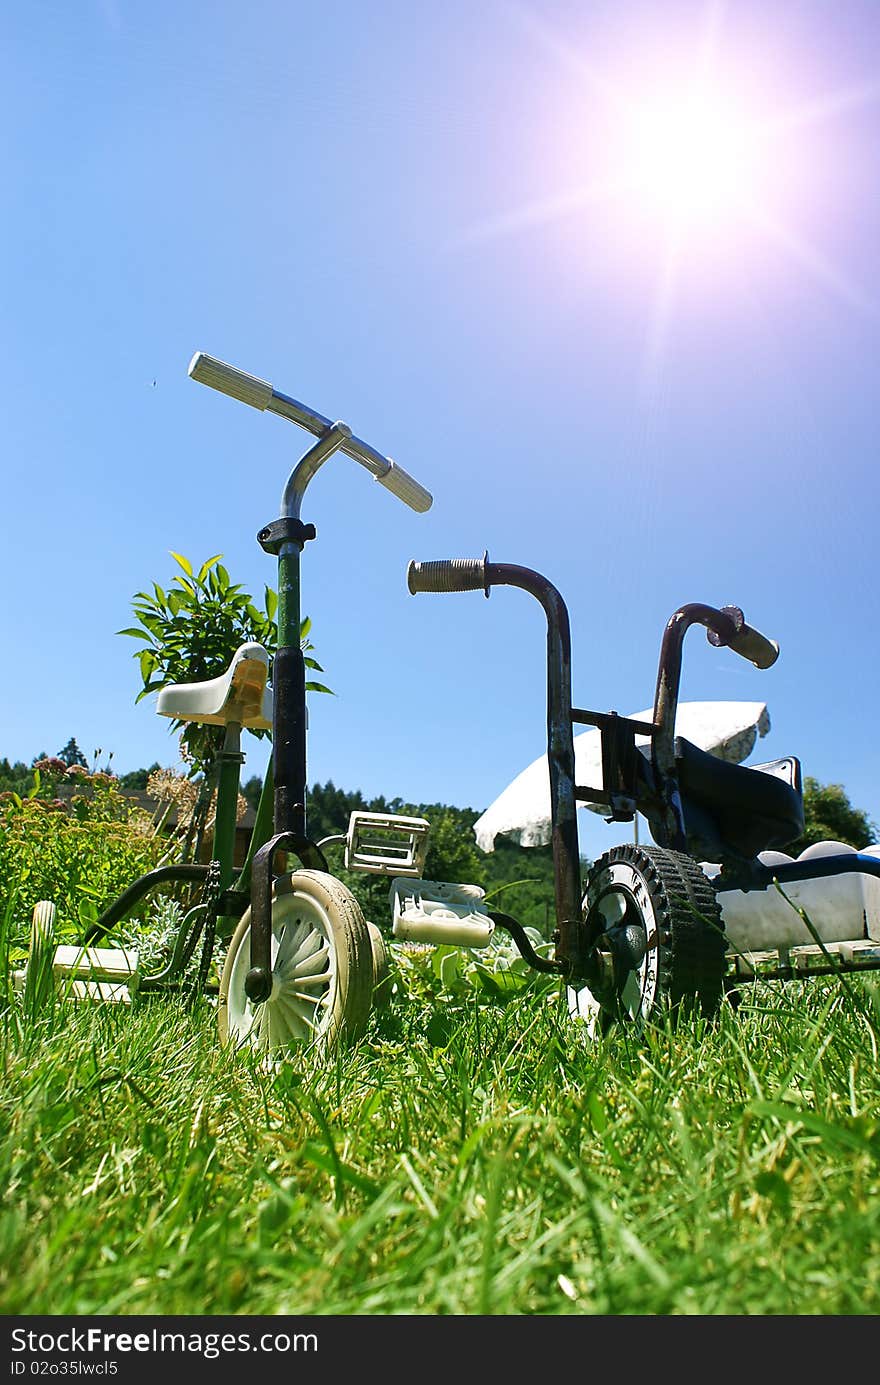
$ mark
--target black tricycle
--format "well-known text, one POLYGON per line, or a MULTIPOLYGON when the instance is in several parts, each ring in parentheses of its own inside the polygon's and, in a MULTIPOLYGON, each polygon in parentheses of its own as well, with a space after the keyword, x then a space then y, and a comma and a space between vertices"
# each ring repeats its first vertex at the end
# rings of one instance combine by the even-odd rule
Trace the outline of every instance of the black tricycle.
MULTIPOLYGON (((511 916, 462 897, 455 901, 474 929, 468 945, 485 945, 495 926, 508 930, 526 962, 539 971, 556 973, 564 981, 571 1014, 587 1021, 594 1033, 617 1021, 638 1025, 662 1011, 714 1015, 725 993, 759 977, 801 977, 880 967, 880 847, 861 852, 837 843, 820 843, 793 860, 782 850, 805 832, 801 764, 794 755, 752 766, 728 762, 675 734, 685 633, 694 625, 704 626, 711 645, 727 647, 762 670, 776 662, 780 646, 746 623, 740 607, 684 604, 669 617, 662 638, 651 722, 577 708, 572 701, 570 621, 562 595, 547 578, 527 567, 491 562, 486 552, 482 558, 410 562, 407 579, 410 593, 484 592, 503 585, 521 588, 540 602, 547 619, 547 739, 555 910, 552 956, 538 956, 524 928, 511 916), (609 822, 647 821, 654 844, 625 843, 603 853, 582 881, 576 812, 579 802, 599 809, 609 822), (602 784, 577 785, 573 728, 578 724, 598 728, 601 739, 602 784), (845 888, 821 895, 821 886, 835 876, 846 880, 845 888), (798 889, 813 903, 812 916, 796 902, 798 889), (476 936, 482 914, 483 938, 476 936)), ((462 922, 440 906, 431 917, 422 898, 423 924, 413 932, 418 903, 411 884, 398 890, 393 928, 396 936, 453 944, 462 922)))

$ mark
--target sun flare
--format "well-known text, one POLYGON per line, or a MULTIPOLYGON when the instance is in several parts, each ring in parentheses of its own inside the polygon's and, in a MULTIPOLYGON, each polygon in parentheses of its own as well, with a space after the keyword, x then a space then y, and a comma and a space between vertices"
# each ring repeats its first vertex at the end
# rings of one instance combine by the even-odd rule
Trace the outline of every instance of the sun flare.
POLYGON ((625 125, 619 161, 643 210, 681 225, 704 224, 730 215, 759 198, 763 178, 758 141, 746 116, 736 106, 705 95, 699 97, 669 98, 641 107, 625 125))
POLYGON ((461 241, 471 244, 555 224, 580 254, 588 236, 590 265, 605 257, 608 282, 632 284, 648 311, 643 377, 651 398, 662 371, 679 302, 687 293, 690 303, 725 304, 744 282, 780 256, 820 288, 851 308, 874 318, 880 311, 872 296, 813 241, 814 215, 828 225, 833 199, 816 195, 828 175, 831 127, 880 102, 880 79, 873 77, 823 91, 798 92, 792 55, 738 34, 734 10, 722 0, 704 0, 694 23, 639 27, 622 21, 599 30, 588 48, 572 46, 524 0, 508 0, 530 39, 572 83, 559 83, 548 98, 554 120, 536 172, 544 195, 518 203, 469 227, 461 241))

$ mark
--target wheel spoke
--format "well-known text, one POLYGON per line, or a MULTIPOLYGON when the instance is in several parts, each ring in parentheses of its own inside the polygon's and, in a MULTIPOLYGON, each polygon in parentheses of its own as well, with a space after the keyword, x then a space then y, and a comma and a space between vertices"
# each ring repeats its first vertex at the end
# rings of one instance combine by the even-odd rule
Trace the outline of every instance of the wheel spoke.
POLYGON ((257 1022, 256 1026, 259 1043, 260 1048, 265 1048, 271 1044, 272 1040, 272 1015, 265 1005, 256 1006, 257 1013, 256 1018, 257 1022))
POLYGON ((642 1008, 643 999, 640 975, 636 972, 631 970, 627 973, 620 991, 620 1000, 632 1020, 638 1018, 642 1008))
POLYGON ((285 921, 280 931, 277 935, 277 946, 274 951, 273 962, 273 968, 286 967, 299 948, 303 936, 304 926, 300 920, 285 921))
POLYGON ((317 970, 329 955, 329 948, 326 940, 321 933, 312 928, 305 936, 301 937, 296 948, 291 953, 288 959, 288 964, 296 970, 297 974, 308 974, 317 970))
POLYGON ((296 972, 295 979, 296 985, 299 990, 304 987, 329 986, 332 980, 332 970, 328 967, 325 971, 304 976, 296 972))
POLYGON ((309 1004, 315 1006, 322 1004, 330 993, 330 985, 329 982, 322 987, 319 993, 315 994, 303 989, 302 985, 298 984, 290 990, 290 994, 303 1004, 309 1004))
POLYGON ((289 1038, 291 1033, 298 1037, 308 1037, 315 1029, 314 1012, 310 1013, 308 1008, 291 996, 281 996, 272 1004, 276 1017, 276 1021, 284 1021, 286 1027, 281 1034, 282 1040, 289 1038))

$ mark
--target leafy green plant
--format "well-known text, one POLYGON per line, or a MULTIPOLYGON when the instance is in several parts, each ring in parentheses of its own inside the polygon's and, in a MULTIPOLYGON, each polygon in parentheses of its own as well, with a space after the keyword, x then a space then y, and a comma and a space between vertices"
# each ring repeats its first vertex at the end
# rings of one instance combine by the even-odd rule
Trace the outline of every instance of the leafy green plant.
MULTIPOLYGON (((135 652, 143 685, 136 702, 170 684, 206 680, 222 674, 239 645, 251 641, 263 644, 271 654, 277 643, 277 592, 266 585, 262 609, 241 585, 232 582, 219 554, 207 559, 197 570, 186 556, 171 552, 179 570, 167 589, 154 582, 151 590, 135 593, 132 608, 139 625, 116 632, 137 639, 143 647, 135 652)), ((224 735, 222 726, 186 724, 174 720, 171 728, 180 732, 181 753, 191 766, 191 773, 210 777, 224 735)), ((324 672, 311 653, 313 646, 308 638, 312 622, 306 617, 301 624, 300 633, 307 669, 324 672)), ((332 691, 322 683, 311 680, 306 683, 306 691, 328 693, 332 691)), ((260 738, 268 733, 256 730, 252 733, 260 738)))
MULTIPOLYGON (((390 948, 403 991, 431 1002, 463 1001, 468 997, 479 996, 495 1002, 505 1003, 528 990, 537 994, 561 987, 558 976, 535 971, 523 957, 510 935, 495 933, 486 949, 472 949, 439 945, 420 945, 392 942, 390 948)), ((552 956, 552 946, 534 929, 526 927, 525 932, 535 951, 542 956, 552 956)))
MULTIPOLYGON (((135 652, 143 685, 136 702, 168 685, 202 681, 221 675, 238 646, 249 641, 262 644, 270 653, 277 647, 277 592, 266 585, 262 610, 243 586, 232 582, 219 554, 207 559, 197 570, 186 556, 171 552, 179 570, 167 589, 154 582, 151 591, 140 591, 133 597, 133 609, 139 625, 116 632, 137 639, 143 646, 135 652)), ((189 776, 199 781, 200 791, 181 859, 197 856, 209 815, 216 776, 217 757, 224 740, 223 726, 172 721, 171 729, 179 734, 180 756, 189 766, 189 776)), ((301 621, 300 636, 306 667, 322 673, 308 637, 312 625, 307 617, 301 621)), ((331 693, 330 689, 320 682, 308 679, 305 691, 331 693)), ((249 728, 258 739, 270 734, 263 730, 249 728)))
POLYGON ((822 841, 832 840, 851 845, 858 850, 878 841, 878 826, 872 822, 866 813, 852 804, 843 786, 837 783, 823 784, 810 776, 805 776, 803 785, 805 826, 804 835, 785 849, 790 854, 797 857, 806 847, 822 841))

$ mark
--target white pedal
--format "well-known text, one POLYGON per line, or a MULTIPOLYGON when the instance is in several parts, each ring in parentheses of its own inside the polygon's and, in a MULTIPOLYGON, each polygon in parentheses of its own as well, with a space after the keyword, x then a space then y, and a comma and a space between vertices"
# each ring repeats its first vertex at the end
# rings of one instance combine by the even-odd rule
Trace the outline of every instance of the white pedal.
POLYGON ((353 810, 350 816, 345 845, 344 865, 349 870, 395 876, 420 877, 427 853, 430 825, 425 818, 353 810))
POLYGON ((70 976, 81 980, 113 983, 128 981, 138 967, 138 954, 137 950, 83 947, 66 945, 58 945, 55 950, 53 961, 53 971, 56 978, 70 976))
POLYGON ((127 1004, 131 1002, 131 993, 129 985, 137 970, 139 953, 133 949, 84 947, 59 944, 54 951, 53 970, 56 989, 59 994, 75 1000, 86 1000, 127 1004))
MULTIPOLYGON (((114 1003, 131 1003, 130 983, 137 969, 138 952, 128 949, 104 949, 59 945, 54 951, 52 968, 55 990, 61 996, 75 1000, 89 1000, 114 1003)), ((20 969, 11 973, 15 991, 23 992, 27 983, 27 969, 20 969)))
POLYGON ((391 897, 393 916, 392 933, 398 940, 473 948, 484 948, 489 944, 495 927, 484 902, 485 890, 474 885, 405 878, 392 880, 391 897))
POLYGON ((124 984, 90 980, 71 979, 58 987, 61 995, 76 1000, 87 1000, 114 1003, 131 1004, 131 994, 128 986, 124 984))

